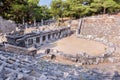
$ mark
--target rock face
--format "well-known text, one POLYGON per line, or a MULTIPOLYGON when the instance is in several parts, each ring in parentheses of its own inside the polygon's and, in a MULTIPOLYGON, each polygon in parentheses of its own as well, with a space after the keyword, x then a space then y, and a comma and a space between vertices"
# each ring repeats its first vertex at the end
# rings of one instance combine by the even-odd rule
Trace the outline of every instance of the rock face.
POLYGON ((8 33, 12 31, 15 31, 16 30, 16 26, 15 22, 14 22, 10 20, 6 20, 1 17, 0 18, 0 33, 8 33))

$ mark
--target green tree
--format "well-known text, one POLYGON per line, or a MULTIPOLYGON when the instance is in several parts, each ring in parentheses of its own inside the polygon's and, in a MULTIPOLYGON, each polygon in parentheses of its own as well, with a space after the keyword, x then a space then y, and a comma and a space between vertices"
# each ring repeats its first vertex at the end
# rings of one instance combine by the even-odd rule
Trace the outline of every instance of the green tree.
POLYGON ((102 8, 103 10, 102 5, 103 1, 101 0, 94 0, 90 5, 91 9, 95 10, 93 13, 101 14, 102 12, 102 8))
POLYGON ((92 0, 67 0, 67 4, 68 2, 70 7, 68 8, 70 8, 68 12, 71 17, 79 18, 84 16, 87 15, 88 15, 94 10, 90 8, 89 4, 90 4, 92 0), (88 4, 85 4, 86 3, 88 4))
POLYGON ((97 13, 101 13, 101 12, 105 14, 106 13, 112 13, 118 9, 120 9, 119 6, 119 5, 116 1, 112 0, 95 0, 91 3, 90 7, 91 5, 91 8, 96 9, 97 13))
POLYGON ((107 9, 111 7, 113 7, 114 4, 112 3, 114 3, 113 0, 107 0, 105 1, 104 1, 102 5, 103 7, 103 13, 105 14, 107 9))
POLYGON ((4 0, 2 1, 2 6, 0 7, 0 11, 1 13, 0 13, 1 16, 3 16, 4 18, 7 18, 7 19, 12 19, 12 20, 15 20, 16 22, 19 22, 20 21, 19 19, 20 19, 21 15, 23 15, 23 13, 25 9, 25 7, 27 4, 26 4, 27 3, 25 0, 4 0), (19 20, 19 21, 18 20, 19 20))
POLYGON ((63 7, 63 1, 61 0, 53 0, 51 6, 51 8, 52 16, 57 17, 62 17, 63 7))
POLYGON ((35 13, 36 15, 35 11, 36 12, 38 13, 39 12, 35 10, 39 10, 38 7, 39 9, 38 4, 39 0, 27 0, 27 4, 26 9, 27 7, 27 14, 26 12, 27 17, 27 21, 32 21, 36 18, 35 13))
POLYGON ((43 6, 39 6, 38 4, 39 0, 0 0, 0 13, 1 11, 0 16, 3 16, 4 18, 11 19, 17 22, 18 23, 22 23, 23 19, 26 19, 23 21, 27 22, 31 21, 32 22, 35 18, 38 22, 39 21, 43 18, 44 14, 43 16, 44 13, 42 12, 46 12, 46 19, 51 17, 50 11, 46 5, 43 10, 43 6))
POLYGON ((52 15, 50 9, 46 6, 41 6, 41 9, 42 13, 41 11, 42 19, 47 19, 52 18, 52 15))

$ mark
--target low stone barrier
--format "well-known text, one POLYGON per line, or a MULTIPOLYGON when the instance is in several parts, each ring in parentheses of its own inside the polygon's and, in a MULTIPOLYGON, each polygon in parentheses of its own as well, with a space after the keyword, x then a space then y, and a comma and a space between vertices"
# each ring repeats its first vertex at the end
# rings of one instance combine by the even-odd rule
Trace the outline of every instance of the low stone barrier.
POLYGON ((28 55, 35 56, 35 55, 37 52, 38 51, 34 48, 27 49, 25 48, 13 46, 13 45, 6 44, 4 45, 1 47, 0 46, 0 50, 13 53, 18 54, 24 54, 28 55))
POLYGON ((106 49, 106 53, 104 54, 110 54, 114 53, 116 49, 115 45, 111 42, 110 42, 106 39, 104 37, 100 38, 96 37, 98 36, 88 35, 77 35, 78 38, 82 38, 96 41, 101 43, 109 47, 106 49))
MULTIPOLYGON (((87 53, 79 52, 78 54, 74 55, 66 54, 63 52, 56 50, 50 50, 50 54, 51 53, 55 55, 58 55, 63 56, 69 60, 72 60, 70 61, 81 63, 81 65, 90 65, 102 63, 106 61, 112 62, 115 62, 115 60, 113 61, 112 56, 116 49, 114 45, 114 44, 103 38, 97 38, 97 36, 87 35, 88 36, 79 35, 76 37, 80 38, 89 39, 90 40, 94 40, 103 44, 109 47, 107 48, 106 48, 105 52, 98 56, 92 56, 87 53)), ((118 59, 117 61, 119 61, 118 59)))

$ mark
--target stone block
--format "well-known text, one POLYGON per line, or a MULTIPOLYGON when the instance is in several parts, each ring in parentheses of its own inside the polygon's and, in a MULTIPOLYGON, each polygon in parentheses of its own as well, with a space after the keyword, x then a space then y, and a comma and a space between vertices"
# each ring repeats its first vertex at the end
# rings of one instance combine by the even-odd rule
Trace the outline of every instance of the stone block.
POLYGON ((19 73, 18 74, 17 79, 19 80, 23 80, 24 76, 23 74, 19 73))
POLYGON ((46 76, 42 74, 38 80, 47 80, 47 76, 46 76))

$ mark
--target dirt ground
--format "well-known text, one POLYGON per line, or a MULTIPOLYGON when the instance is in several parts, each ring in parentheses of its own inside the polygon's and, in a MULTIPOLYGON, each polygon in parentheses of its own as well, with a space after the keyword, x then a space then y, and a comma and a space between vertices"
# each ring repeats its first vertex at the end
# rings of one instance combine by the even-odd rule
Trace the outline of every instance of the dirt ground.
POLYGON ((99 55, 105 52, 105 49, 108 47, 103 44, 102 43, 90 40, 82 39, 78 38, 74 35, 72 35, 72 36, 64 38, 54 42, 46 44, 47 45, 42 46, 38 52, 38 53, 43 52, 44 52, 44 50, 48 48, 53 49, 57 49, 55 50, 61 51, 68 54, 76 54, 80 52, 85 52, 91 55, 96 56, 94 55, 99 55))

